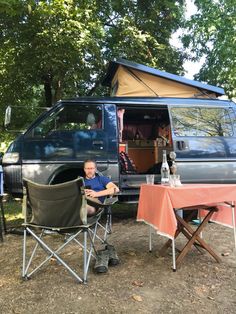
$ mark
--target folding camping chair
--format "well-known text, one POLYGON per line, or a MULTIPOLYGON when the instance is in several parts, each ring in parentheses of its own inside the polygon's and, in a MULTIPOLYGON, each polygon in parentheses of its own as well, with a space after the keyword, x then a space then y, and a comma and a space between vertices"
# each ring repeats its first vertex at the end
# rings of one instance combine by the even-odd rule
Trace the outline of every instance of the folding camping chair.
MULTIPOLYGON (((89 198, 89 203, 99 209, 93 217, 87 217, 87 199, 84 193, 83 178, 80 177, 72 181, 54 185, 46 185, 38 184, 28 180, 23 180, 24 184, 24 194, 22 207, 25 220, 23 224, 24 230, 23 255, 23 264, 22 277, 26 279, 29 278, 44 265, 52 259, 50 258, 55 258, 59 264, 63 265, 77 281, 81 283, 87 281, 87 275, 91 258, 97 255, 94 243, 96 237, 97 227, 105 206, 96 199, 89 198), (77 271, 73 270, 61 256, 61 251, 70 243, 75 243, 81 247, 83 252, 83 276, 79 275, 77 271), (52 231, 59 235, 63 234, 65 242, 56 249, 52 249, 46 242, 48 236, 48 232, 52 231), (36 251, 41 247, 48 255, 44 260, 36 265, 32 265, 36 258, 36 251), (36 243, 28 259, 27 257, 27 234, 31 234, 36 243), (80 243, 78 236, 83 234, 83 242, 80 243), (29 217, 29 205, 32 211, 31 220, 29 217), (64 236, 67 233, 67 237, 64 236)), ((55 241, 55 234, 52 238, 55 241)))

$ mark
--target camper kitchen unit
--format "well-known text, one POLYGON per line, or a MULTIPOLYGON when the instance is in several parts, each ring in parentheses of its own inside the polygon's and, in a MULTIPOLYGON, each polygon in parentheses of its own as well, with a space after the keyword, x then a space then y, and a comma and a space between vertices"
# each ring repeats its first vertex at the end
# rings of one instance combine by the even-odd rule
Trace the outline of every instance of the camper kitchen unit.
POLYGON ((103 98, 82 98, 59 101, 50 110, 45 112, 22 134, 10 145, 3 158, 3 163, 5 183, 9 193, 19 196, 22 192, 22 178, 27 178, 38 183, 53 184, 67 181, 83 175, 83 161, 89 158, 96 159, 99 172, 105 175, 111 176, 112 180, 119 185, 121 192, 119 196, 120 200, 137 200, 139 192, 140 185, 146 181, 146 173, 155 173, 155 183, 160 182, 160 168, 163 150, 176 152, 177 171, 183 183, 236 183, 236 144, 235 105, 232 101, 220 100, 216 97, 224 95, 224 89, 205 84, 125 60, 120 59, 110 62, 103 84, 109 86, 111 90, 111 97, 103 98))

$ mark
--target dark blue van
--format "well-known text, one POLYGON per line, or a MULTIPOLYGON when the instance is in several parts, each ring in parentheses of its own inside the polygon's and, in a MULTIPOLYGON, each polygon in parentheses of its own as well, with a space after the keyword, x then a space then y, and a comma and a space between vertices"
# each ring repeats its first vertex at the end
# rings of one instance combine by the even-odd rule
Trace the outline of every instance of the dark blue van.
MULTIPOLYGON (((235 105, 232 101, 207 98, 145 97, 115 97, 102 98, 82 98, 60 101, 48 111, 44 113, 21 135, 12 143, 3 157, 4 179, 8 191, 13 194, 22 194, 22 177, 27 178, 39 183, 58 183, 73 179, 83 174, 83 163, 86 158, 94 158, 98 164, 98 170, 105 175, 111 176, 112 180, 119 185, 121 192, 120 198, 134 198, 138 195, 140 184, 145 183, 145 174, 150 173, 155 173, 155 182, 160 182, 160 168, 163 150, 176 152, 176 162, 182 182, 191 183, 236 183, 236 116, 235 105)), ((214 92, 222 95, 222 89, 214 87, 214 92)), ((203 83, 204 89, 212 91, 210 86, 203 83)), ((190 81, 193 86, 202 83, 190 81)))

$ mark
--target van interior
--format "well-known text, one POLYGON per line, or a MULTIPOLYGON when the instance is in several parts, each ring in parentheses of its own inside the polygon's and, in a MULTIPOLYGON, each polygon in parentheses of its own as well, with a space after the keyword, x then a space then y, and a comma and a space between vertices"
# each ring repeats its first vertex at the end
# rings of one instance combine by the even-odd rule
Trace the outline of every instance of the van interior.
POLYGON ((173 149, 172 144, 169 115, 167 107, 155 108, 156 109, 148 108, 141 108, 132 106, 132 108, 127 107, 118 108, 117 112, 119 124, 119 147, 120 159, 125 157, 129 159, 128 165, 122 165, 122 161, 120 169, 121 174, 147 174, 149 173, 160 174, 160 170, 162 161, 163 150, 167 150, 167 155, 173 149))

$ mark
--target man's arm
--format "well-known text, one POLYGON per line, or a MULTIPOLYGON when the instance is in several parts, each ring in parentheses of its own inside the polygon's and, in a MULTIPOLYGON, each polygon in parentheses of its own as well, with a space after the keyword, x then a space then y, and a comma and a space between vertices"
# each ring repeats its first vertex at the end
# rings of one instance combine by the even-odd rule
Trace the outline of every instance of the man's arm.
POLYGON ((109 182, 106 186, 106 190, 104 191, 108 190, 112 190, 109 192, 112 192, 106 195, 112 195, 119 192, 119 190, 118 186, 113 183, 114 182, 109 182))
POLYGON ((113 182, 109 182, 106 186, 106 189, 103 190, 98 192, 91 190, 85 190, 86 195, 90 196, 91 197, 99 197, 103 196, 112 195, 119 192, 119 190, 118 186, 116 186, 113 182))

